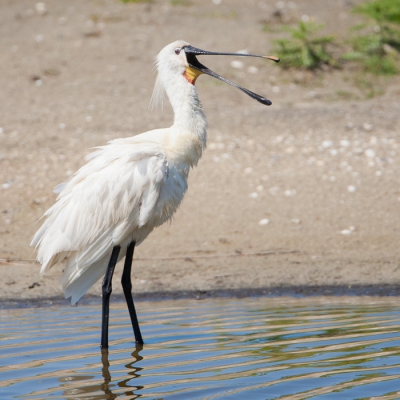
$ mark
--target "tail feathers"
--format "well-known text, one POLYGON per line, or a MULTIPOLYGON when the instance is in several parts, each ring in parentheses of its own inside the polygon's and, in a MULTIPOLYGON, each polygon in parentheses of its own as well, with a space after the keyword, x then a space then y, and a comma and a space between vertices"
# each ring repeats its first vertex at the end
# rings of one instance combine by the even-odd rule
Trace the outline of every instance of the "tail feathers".
POLYGON ((37 231, 32 240, 30 244, 30 246, 37 248, 37 247, 40 243, 46 230, 47 230, 47 225, 48 224, 44 223, 43 224, 39 230, 37 231))
POLYGON ((45 274, 50 268, 58 263, 61 263, 69 254, 69 252, 61 252, 51 256, 49 259, 43 261, 40 271, 41 275, 45 274))
POLYGON ((74 305, 105 273, 107 268, 109 255, 107 255, 94 263, 84 270, 79 268, 76 262, 76 257, 71 257, 68 261, 62 279, 62 286, 66 298, 71 297, 71 304, 74 305))
POLYGON ((54 265, 63 261, 72 251, 71 246, 71 242, 67 236, 63 232, 59 231, 53 233, 53 235, 46 234, 46 230, 42 228, 37 233, 32 241, 31 245, 39 247, 37 259, 42 265, 40 272, 42 275, 46 272, 54 265))
POLYGON ((73 274, 73 264, 75 264, 75 268, 83 273, 87 266, 92 264, 103 258, 105 254, 108 254, 108 258, 114 245, 112 234, 109 230, 105 232, 88 246, 87 246, 76 253, 76 256, 73 262, 70 263, 71 267, 66 274, 73 274))

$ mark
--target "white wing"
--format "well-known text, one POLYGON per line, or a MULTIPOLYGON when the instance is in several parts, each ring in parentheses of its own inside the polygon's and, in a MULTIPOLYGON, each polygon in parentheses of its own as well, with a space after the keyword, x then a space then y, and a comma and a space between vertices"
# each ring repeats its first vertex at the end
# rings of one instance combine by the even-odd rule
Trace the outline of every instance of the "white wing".
MULTIPOLYGON (((105 272, 112 247, 134 240, 139 244, 154 227, 165 221, 165 216, 157 214, 162 207, 155 207, 162 187, 168 176, 168 162, 158 143, 134 141, 130 139, 120 139, 111 142, 88 157, 89 162, 79 170, 69 182, 60 185, 55 189, 60 193, 55 204, 45 214, 46 220, 34 237, 31 245, 38 247, 38 261, 42 263, 41 274, 57 263, 62 261, 66 256, 70 256, 63 277, 63 288, 67 297, 71 296, 74 304, 105 272)), ((121 250, 120 259, 125 255, 121 250)))

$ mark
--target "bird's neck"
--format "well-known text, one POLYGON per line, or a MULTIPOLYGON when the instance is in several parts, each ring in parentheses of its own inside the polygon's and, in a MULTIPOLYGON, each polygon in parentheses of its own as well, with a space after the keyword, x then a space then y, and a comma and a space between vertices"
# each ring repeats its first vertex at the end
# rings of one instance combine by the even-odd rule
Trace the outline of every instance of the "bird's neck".
POLYGON ((196 87, 190 84, 185 81, 179 89, 175 88, 170 94, 168 90, 166 90, 174 111, 174 119, 173 130, 177 136, 177 140, 183 140, 187 144, 184 151, 190 154, 190 162, 191 166, 196 165, 201 156, 203 151, 206 146, 207 134, 207 123, 205 115, 203 111, 202 105, 198 97, 196 87))

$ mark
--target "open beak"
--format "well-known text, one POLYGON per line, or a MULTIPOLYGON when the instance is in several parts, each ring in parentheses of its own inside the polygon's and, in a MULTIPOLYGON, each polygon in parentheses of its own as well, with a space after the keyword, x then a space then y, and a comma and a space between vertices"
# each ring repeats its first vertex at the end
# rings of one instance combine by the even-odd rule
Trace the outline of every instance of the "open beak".
POLYGON ((187 60, 189 66, 186 71, 187 79, 193 83, 198 76, 203 73, 212 76, 237 88, 245 93, 255 100, 265 105, 270 105, 273 103, 271 101, 229 80, 219 75, 200 63, 197 59, 195 55, 219 55, 238 56, 255 57, 269 59, 279 63, 280 59, 278 57, 270 56, 264 56, 249 54, 234 53, 218 52, 212 52, 199 49, 189 45, 181 47, 185 52, 187 60))

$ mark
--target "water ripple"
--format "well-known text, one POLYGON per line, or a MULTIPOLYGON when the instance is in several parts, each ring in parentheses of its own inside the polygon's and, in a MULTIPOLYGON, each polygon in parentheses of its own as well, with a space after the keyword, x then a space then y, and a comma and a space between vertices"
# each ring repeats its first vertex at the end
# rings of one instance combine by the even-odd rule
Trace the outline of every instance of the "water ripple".
POLYGON ((54 399, 134 399, 139 397, 154 399, 292 399, 396 399, 400 398, 400 315, 396 300, 369 298, 312 298, 306 299, 272 298, 253 298, 249 299, 224 299, 193 301, 138 302, 137 306, 146 343, 143 347, 134 345, 127 311, 123 303, 112 304, 110 334, 110 352, 100 352, 99 346, 101 306, 62 307, 0 311, 0 398, 54 399))

